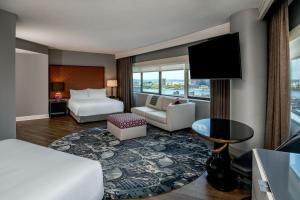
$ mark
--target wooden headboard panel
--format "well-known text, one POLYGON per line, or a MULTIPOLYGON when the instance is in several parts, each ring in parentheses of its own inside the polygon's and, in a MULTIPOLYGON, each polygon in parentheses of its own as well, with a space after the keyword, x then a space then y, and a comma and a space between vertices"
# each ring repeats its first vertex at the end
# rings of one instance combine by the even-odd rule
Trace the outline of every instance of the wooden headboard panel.
MULTIPOLYGON (((87 66, 77 66, 55 65, 50 65, 49 68, 49 86, 51 82, 64 82, 65 84, 65 90, 62 94, 64 99, 65 98, 70 98, 70 89, 75 89, 77 90, 89 88, 94 88, 98 89, 105 88, 105 68, 103 67, 87 66)), ((53 98, 55 93, 56 92, 51 92, 49 87, 49 98, 53 98)))

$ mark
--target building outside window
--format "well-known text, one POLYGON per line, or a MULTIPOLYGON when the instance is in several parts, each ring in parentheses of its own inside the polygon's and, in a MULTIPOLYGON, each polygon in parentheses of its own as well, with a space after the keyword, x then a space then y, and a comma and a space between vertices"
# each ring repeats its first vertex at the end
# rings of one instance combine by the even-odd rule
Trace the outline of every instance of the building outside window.
POLYGON ((185 92, 184 91, 184 78, 185 74, 183 73, 186 71, 182 70, 176 70, 172 71, 162 71, 161 74, 161 94, 164 95, 180 96, 184 96, 185 92))
POLYGON ((299 131, 300 129, 300 58, 295 58, 297 59, 292 59, 290 63, 290 74, 291 80, 290 78, 290 83, 291 93, 290 91, 291 99, 291 131, 293 134, 299 131))
POLYGON ((191 98, 210 99, 210 80, 190 80, 190 74, 188 60, 186 56, 182 57, 178 57, 159 60, 151 61, 147 61, 143 63, 135 63, 133 67, 133 91, 138 93, 138 92, 158 94, 163 95, 183 97, 187 98, 191 98))
POLYGON ((150 93, 154 93, 158 94, 159 92, 159 72, 144 72, 143 75, 143 81, 142 88, 142 92, 150 93))
POLYGON ((194 80, 190 79, 190 71, 189 74, 189 79, 188 92, 188 96, 191 97, 206 98, 210 98, 210 80, 206 79, 204 79, 194 80))
POLYGON ((141 92, 141 73, 133 73, 133 92, 141 92))
MULTIPOLYGON (((292 37, 290 43, 290 82, 291 112, 291 134, 294 134, 300 131, 300 35, 295 36, 297 37, 292 37)), ((299 29, 300 31, 300 26, 299 29)))

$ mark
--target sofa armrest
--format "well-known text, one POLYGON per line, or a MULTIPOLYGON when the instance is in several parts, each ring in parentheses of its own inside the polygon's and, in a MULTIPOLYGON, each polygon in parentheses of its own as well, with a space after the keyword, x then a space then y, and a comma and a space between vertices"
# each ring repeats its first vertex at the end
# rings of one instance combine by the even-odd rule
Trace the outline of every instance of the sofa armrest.
POLYGON ((174 105, 170 104, 167 108, 167 123, 171 130, 177 130, 190 127, 195 120, 195 103, 191 102, 186 103, 174 105))

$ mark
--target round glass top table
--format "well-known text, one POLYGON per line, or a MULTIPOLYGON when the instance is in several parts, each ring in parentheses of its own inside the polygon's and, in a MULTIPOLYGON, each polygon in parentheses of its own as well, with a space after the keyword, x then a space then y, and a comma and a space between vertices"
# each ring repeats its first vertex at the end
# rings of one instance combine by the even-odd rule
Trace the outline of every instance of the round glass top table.
POLYGON ((220 119, 209 118, 200 120, 194 122, 192 126, 193 131, 203 138, 213 143, 214 147, 212 151, 212 154, 206 163, 207 167, 207 179, 210 184, 215 188, 222 191, 231 191, 236 187, 236 183, 234 175, 231 171, 230 167, 231 159, 229 155, 228 146, 229 144, 238 143, 248 140, 253 137, 254 133, 253 129, 247 125, 240 122, 224 119, 220 119))

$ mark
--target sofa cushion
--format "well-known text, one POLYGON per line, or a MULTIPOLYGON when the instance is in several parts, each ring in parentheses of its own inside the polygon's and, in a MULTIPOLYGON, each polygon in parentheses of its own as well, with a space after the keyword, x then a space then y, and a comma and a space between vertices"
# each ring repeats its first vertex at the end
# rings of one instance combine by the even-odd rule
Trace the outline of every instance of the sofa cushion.
POLYGON ((170 105, 172 102, 173 104, 176 100, 176 98, 170 97, 162 97, 162 101, 161 99, 162 103, 161 106, 161 110, 166 111, 169 104, 170 105))
POLYGON ((158 102, 159 96, 153 95, 151 98, 150 103, 151 105, 156 106, 157 102, 158 102))
POLYGON ((146 106, 152 108, 156 109, 161 110, 162 101, 162 97, 161 96, 153 95, 148 95, 146 102, 146 106))
POLYGON ((147 95, 147 97, 146 101, 145 106, 148 106, 150 103, 151 99, 153 95, 147 95))
POLYGON ((141 107, 135 107, 131 109, 131 112, 137 114, 141 116, 145 116, 145 113, 158 111, 158 110, 145 106, 141 107))
POLYGON ((156 112, 151 112, 145 113, 145 117, 158 122, 163 123, 167 123, 167 121, 166 112, 162 111, 154 111, 156 112))
MULTIPOLYGON (((176 97, 168 97, 162 96, 161 99, 161 110, 166 111, 168 106, 171 104, 174 104, 175 102, 178 98, 176 97)), ((186 99, 180 98, 179 99, 180 103, 186 103, 187 101, 186 99)))

